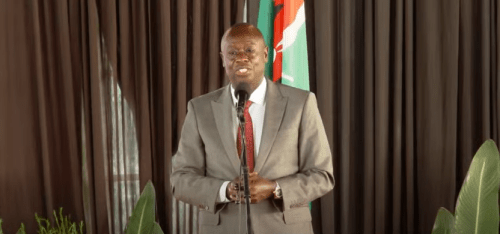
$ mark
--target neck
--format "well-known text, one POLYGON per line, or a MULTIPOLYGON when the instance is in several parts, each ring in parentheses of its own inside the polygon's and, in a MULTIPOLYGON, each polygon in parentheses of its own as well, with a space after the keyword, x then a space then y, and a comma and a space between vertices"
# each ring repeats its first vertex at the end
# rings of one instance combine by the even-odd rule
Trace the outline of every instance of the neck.
MULTIPOLYGON (((250 95, 263 83, 261 82, 265 82, 264 78, 260 78, 262 79, 258 82, 258 84, 254 86, 251 85, 253 84, 247 83, 246 82, 247 89, 245 89, 248 93, 250 95)), ((236 91, 237 86, 240 85, 241 87, 241 84, 234 85, 236 84, 231 83, 231 87, 236 91)))

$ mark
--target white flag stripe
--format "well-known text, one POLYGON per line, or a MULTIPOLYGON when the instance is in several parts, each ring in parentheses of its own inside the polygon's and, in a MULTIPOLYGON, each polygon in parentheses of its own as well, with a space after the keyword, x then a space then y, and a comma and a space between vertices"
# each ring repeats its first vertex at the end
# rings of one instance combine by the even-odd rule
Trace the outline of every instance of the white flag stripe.
POLYGON ((297 33, 300 28, 304 23, 305 25, 305 9, 304 4, 303 2, 299 9, 295 18, 294 22, 286 28, 283 32, 283 37, 281 41, 277 44, 276 48, 283 44, 283 48, 277 52, 281 52, 285 50, 289 47, 294 43, 297 36, 297 33))
POLYGON ((287 75, 282 72, 282 78, 287 80, 291 82, 294 82, 294 78, 291 76, 287 75))

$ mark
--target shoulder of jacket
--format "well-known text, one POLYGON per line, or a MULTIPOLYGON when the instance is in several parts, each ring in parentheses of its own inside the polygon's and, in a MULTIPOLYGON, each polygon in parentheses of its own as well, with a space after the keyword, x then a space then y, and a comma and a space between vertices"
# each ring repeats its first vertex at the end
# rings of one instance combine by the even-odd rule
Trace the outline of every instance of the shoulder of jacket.
POLYGON ((225 90, 226 92, 226 87, 224 86, 214 91, 198 96, 191 99, 190 102, 194 105, 206 105, 206 104, 211 102, 212 101, 216 101, 225 90))
POLYGON ((303 101, 307 100, 307 99, 312 92, 293 87, 289 86, 284 84, 276 83, 277 86, 283 96, 295 100, 299 101, 303 101))

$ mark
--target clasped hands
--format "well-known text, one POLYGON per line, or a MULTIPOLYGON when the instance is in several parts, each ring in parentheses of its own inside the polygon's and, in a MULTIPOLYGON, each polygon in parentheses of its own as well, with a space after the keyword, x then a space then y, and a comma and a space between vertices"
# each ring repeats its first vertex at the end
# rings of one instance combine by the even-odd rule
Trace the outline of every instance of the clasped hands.
MULTIPOLYGON (((249 181, 250 199, 251 203, 258 203, 263 200, 271 196, 276 188, 277 184, 275 181, 271 181, 267 179, 262 177, 256 172, 249 173, 249 181)), ((244 182, 242 177, 237 177, 229 183, 226 189, 226 195, 228 199, 232 202, 245 202, 244 193, 244 182)))

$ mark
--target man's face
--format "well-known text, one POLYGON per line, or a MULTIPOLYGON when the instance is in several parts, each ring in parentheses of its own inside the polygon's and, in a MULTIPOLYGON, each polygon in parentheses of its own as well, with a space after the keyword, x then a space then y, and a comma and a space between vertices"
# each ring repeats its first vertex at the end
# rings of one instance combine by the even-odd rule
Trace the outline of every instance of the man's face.
POLYGON ((221 58, 222 58, 225 69, 233 88, 235 88, 241 83, 247 83, 252 92, 258 87, 264 75, 265 64, 268 60, 268 51, 262 38, 252 35, 242 33, 238 35, 229 35, 223 39, 222 44, 221 58))

